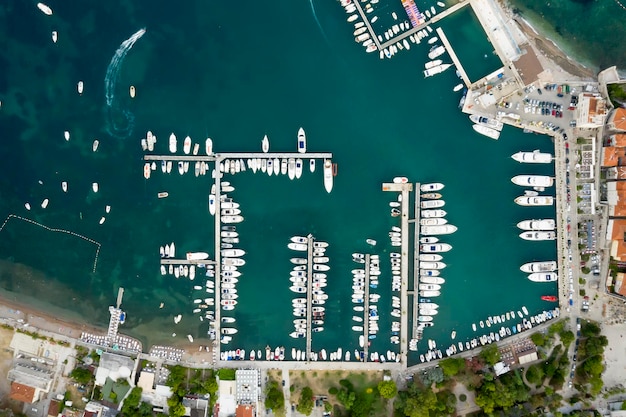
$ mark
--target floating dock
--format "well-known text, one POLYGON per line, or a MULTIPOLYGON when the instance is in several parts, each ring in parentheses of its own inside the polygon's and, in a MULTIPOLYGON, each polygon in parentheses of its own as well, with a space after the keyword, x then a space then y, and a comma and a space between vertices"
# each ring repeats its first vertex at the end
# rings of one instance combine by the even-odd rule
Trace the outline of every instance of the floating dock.
POLYGON ((471 87, 471 82, 461 63, 453 49, 445 34, 441 28, 437 28, 436 32, 447 51, 467 88, 471 87))
POLYGON ((371 39, 373 40, 379 50, 382 50, 383 48, 378 39, 375 32, 371 26, 370 21, 368 20, 366 15, 358 1, 355 1, 351 3, 355 5, 358 12, 366 26, 371 39))
POLYGON ((156 155, 148 154, 144 155, 144 161, 185 161, 194 162, 198 161, 209 162, 220 162, 226 159, 272 159, 276 158, 283 159, 293 158, 310 159, 332 159, 332 153, 309 153, 287 152, 270 152, 266 153, 260 152, 237 152, 233 153, 218 153, 210 155, 180 155, 176 154, 166 155, 156 155))
POLYGON ((400 298, 401 302, 400 349, 401 363, 407 365, 408 335, 407 327, 408 325, 408 296, 407 292, 408 282, 408 252, 409 240, 408 236, 409 224, 409 219, 408 208, 410 193, 413 189, 413 183, 382 183, 382 191, 398 192, 402 193, 401 212, 401 294, 400 298))

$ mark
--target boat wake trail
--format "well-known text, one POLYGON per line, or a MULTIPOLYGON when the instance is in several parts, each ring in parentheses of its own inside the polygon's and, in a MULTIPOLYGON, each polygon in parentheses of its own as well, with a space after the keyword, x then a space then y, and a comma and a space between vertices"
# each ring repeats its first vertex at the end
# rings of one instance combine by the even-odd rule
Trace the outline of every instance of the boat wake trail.
POLYGON ((106 108, 105 106, 106 129, 110 135, 123 139, 131 135, 134 126, 134 116, 129 110, 121 109, 115 105, 115 89, 119 76, 120 69, 124 59, 137 40, 141 38, 146 32, 145 28, 142 28, 122 43, 113 56, 107 68, 105 79, 105 86, 106 108))
POLYGON ((327 44, 329 44, 328 38, 327 37, 323 29, 322 28, 317 16, 316 13, 313 3, 313 0, 309 0, 310 5, 312 13, 318 27, 319 28, 322 35, 327 44))

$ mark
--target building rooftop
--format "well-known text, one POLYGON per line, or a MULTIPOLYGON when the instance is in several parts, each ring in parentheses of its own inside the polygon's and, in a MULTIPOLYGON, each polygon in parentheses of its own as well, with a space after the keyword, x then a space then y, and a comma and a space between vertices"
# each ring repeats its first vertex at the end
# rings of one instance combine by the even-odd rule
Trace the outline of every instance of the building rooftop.
POLYGON ((57 417, 59 413, 60 405, 59 401, 55 400, 51 400, 50 403, 48 410, 48 414, 47 415, 51 417, 57 417))
POLYGON ((617 108, 615 111, 613 119, 613 123, 615 127, 615 129, 619 130, 626 131, 626 109, 622 108, 617 108))
POLYGON ((10 398, 14 400, 27 403, 31 403, 35 402, 36 398, 36 388, 16 382, 12 382, 11 387, 10 398))
POLYGON ((236 411, 236 417, 254 417, 254 410, 255 410, 254 406, 250 405, 238 405, 236 411))
POLYGON ((252 369, 245 370, 237 370, 235 375, 236 387, 236 397, 237 403, 254 404, 258 401, 259 393, 258 387, 259 381, 259 375, 258 370, 252 369))
POLYGON ((518 71, 525 85, 531 84, 539 79, 539 74, 544 71, 544 70, 533 48, 528 43, 520 46, 521 50, 525 52, 514 64, 518 71))

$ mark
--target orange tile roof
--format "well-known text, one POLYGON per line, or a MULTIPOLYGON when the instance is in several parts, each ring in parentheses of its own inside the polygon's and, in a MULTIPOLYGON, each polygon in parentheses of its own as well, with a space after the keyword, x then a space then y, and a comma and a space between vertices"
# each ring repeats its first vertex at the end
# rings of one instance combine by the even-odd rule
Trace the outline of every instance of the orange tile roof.
POLYGON ((36 389, 32 387, 19 383, 13 382, 11 385, 11 389, 10 398, 14 400, 23 402, 28 403, 33 403, 35 400, 35 393, 36 389))
POLYGON ((619 147, 626 147, 626 134, 617 134, 613 135, 613 145, 619 147))
POLYGON ((236 409, 236 417, 254 417, 254 407, 250 405, 238 405, 236 409))
MULTIPOLYGON (((617 257, 623 260, 626 260, 626 219, 614 219, 613 222, 612 234, 611 239, 617 242, 618 246, 616 256, 617 257)), ((617 212, 614 214, 617 216, 621 216, 624 214, 617 214, 617 212)), ((626 287, 623 284, 622 287, 626 287)), ((624 209, 623 205, 621 208, 624 209)))
POLYGON ((618 165, 619 159, 620 148, 612 146, 608 147, 604 147, 604 155, 602 165, 604 167, 614 167, 618 165))
POLYGON ((616 129, 622 130, 626 130, 626 109, 622 108, 618 108, 615 112, 614 119, 614 124, 616 129))

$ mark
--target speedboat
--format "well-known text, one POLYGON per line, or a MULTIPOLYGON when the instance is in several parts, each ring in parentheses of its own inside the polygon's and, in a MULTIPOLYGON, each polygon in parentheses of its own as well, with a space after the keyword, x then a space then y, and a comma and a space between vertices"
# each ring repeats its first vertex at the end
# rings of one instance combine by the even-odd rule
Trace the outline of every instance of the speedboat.
POLYGON ((96 141, 95 139, 92 145, 92 151, 95 152, 96 152, 99 146, 99 142, 96 138, 96 141))
POLYGON ((40 2, 41 3, 37 3, 37 7, 40 8, 38 9, 48 16, 53 14, 53 12, 51 8, 45 4, 40 2))
POLYGON ((540 219, 536 220, 528 220, 522 221, 517 224, 517 227, 523 230, 554 230, 556 225, 555 220, 553 219, 540 219))
POLYGON ((269 140, 266 134, 262 140, 262 150, 265 154, 266 153, 269 151, 269 140))
MULTIPOLYGON (((442 64, 443 62, 442 60, 438 59, 436 60, 430 61, 425 63, 425 69, 429 69, 437 66, 442 64)), ((436 39, 435 37, 434 39, 436 39)))
POLYGON ((83 81, 79 81, 77 85, 77 90, 80 95, 82 95, 84 89, 84 85, 83 81))
POLYGON ((212 146, 213 146, 211 138, 207 138, 205 142, 205 152, 207 155, 211 155, 213 153, 212 146))
POLYGON ((298 131, 297 140, 297 149, 299 153, 306 153, 306 135, 304 130, 301 126, 298 131))
POLYGON ((315 159, 310 159, 309 166, 311 174, 312 173, 315 171, 316 166, 315 159))
POLYGON ((446 201, 439 199, 435 200, 429 200, 421 201, 420 203, 420 207, 422 208, 429 209, 440 208, 444 206, 446 201))
POLYGON ((211 215, 215 215, 216 209, 216 198, 214 194, 210 194, 209 197, 209 211, 211 215))
POLYGON ((183 150, 185 154, 189 154, 191 150, 191 138, 188 136, 186 136, 184 140, 183 150))
POLYGON ((433 209, 431 210, 422 210, 420 214, 424 218, 438 218, 445 217, 447 213, 445 210, 439 209, 433 209))
POLYGON ((437 254, 421 254, 423 255, 419 255, 419 260, 422 261, 433 262, 440 261, 444 258, 441 255, 437 254))
POLYGON ((288 163, 287 159, 283 159, 281 160, 280 169, 280 173, 283 175, 287 174, 288 170, 288 163))
POLYGON ((426 218, 420 219, 420 225, 423 226, 434 226, 447 224, 447 220, 444 218, 439 217, 437 218, 426 218))
POLYGON ((514 154, 512 156, 513 159, 521 163, 552 163, 552 155, 549 153, 542 153, 538 150, 535 150, 531 152, 525 152, 521 151, 514 154))

